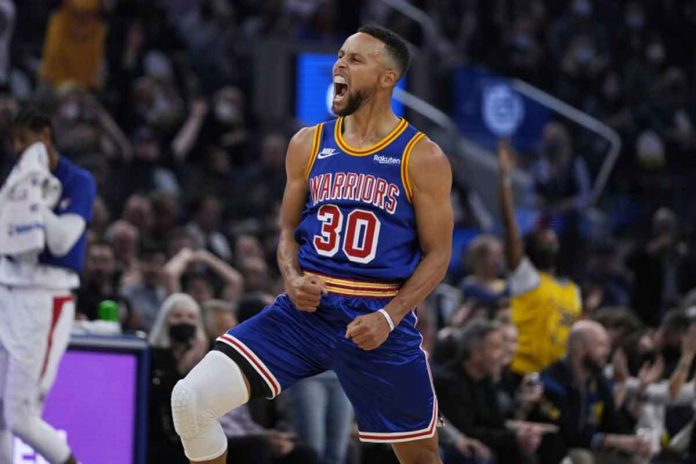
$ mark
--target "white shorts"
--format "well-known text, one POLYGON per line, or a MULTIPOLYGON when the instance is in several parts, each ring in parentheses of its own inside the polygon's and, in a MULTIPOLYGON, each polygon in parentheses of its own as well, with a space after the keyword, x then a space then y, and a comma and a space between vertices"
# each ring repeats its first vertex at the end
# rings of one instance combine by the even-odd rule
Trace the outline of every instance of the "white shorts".
POLYGON ((56 378, 59 362, 68 345, 75 312, 74 300, 69 290, 58 290, 35 287, 8 287, 0 284, 0 347, 10 357, 11 361, 22 365, 26 373, 26 379, 34 385, 26 385, 27 391, 35 390, 39 396, 45 395, 53 384, 56 378))

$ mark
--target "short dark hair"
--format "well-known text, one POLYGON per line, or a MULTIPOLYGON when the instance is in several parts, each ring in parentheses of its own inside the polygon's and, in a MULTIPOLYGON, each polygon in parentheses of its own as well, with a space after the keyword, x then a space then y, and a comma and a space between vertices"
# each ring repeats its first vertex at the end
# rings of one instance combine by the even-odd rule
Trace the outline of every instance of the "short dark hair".
POLYGON ((473 352, 481 348, 487 336, 491 333, 499 329, 500 325, 496 321, 482 320, 476 320, 464 327, 459 334, 457 338, 457 345, 456 358, 461 362, 468 360, 473 352))
POLYGON ((547 253, 547 250, 540 237, 542 229, 536 229, 526 234, 523 239, 525 253, 535 268, 543 272, 551 272, 556 268, 557 262, 557 251, 554 252, 553 256, 547 253))
POLYGON ((409 67, 411 59, 411 55, 406 41, 400 36, 394 32, 381 26, 373 25, 359 27, 358 32, 367 34, 383 42, 387 51, 397 64, 399 73, 399 79, 405 75, 409 67))
POLYGON ((52 130, 51 118, 49 112, 37 104, 33 103, 29 103, 22 106, 13 119, 11 125, 12 129, 28 129, 33 132, 40 132, 47 127, 52 130))

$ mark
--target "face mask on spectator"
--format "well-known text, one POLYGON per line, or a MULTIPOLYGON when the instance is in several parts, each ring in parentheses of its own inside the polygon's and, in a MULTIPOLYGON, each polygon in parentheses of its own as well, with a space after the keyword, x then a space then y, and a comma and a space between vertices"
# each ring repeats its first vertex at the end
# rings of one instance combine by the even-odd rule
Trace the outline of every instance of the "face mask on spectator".
POLYGON ((186 323, 181 323, 177 324, 174 324, 169 327, 169 335, 172 340, 182 343, 187 343, 194 337, 196 328, 195 325, 190 324, 186 323))

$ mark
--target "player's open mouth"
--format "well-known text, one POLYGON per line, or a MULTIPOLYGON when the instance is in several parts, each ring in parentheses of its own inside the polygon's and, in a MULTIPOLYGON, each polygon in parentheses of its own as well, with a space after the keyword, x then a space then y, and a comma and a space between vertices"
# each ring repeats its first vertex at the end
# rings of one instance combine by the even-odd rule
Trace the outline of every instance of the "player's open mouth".
POLYGON ((333 101, 338 102, 342 101, 347 95, 348 91, 348 86, 344 77, 340 76, 334 76, 334 96, 333 101))

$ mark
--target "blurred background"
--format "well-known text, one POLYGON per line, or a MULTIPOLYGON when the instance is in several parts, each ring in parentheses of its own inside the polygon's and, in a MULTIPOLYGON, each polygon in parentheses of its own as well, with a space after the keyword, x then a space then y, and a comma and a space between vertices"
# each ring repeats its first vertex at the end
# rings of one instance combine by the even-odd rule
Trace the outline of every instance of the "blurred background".
MULTIPOLYGON (((454 167, 455 246, 447 279, 419 310, 421 330, 434 364, 451 359, 453 333, 481 319, 499 319, 503 332, 517 337, 508 313, 510 301, 505 288, 495 149, 499 137, 512 140, 516 215, 523 233, 542 228, 554 230, 559 239, 558 272, 581 288, 583 317, 600 320, 613 336, 607 379, 621 366, 621 353, 636 377, 646 353, 657 353, 676 365, 684 354, 688 328, 696 318, 696 86, 696 2, 689 0, 412 0, 0 0, 0 176, 5 177, 14 161, 7 125, 21 103, 36 100, 52 112, 56 143, 62 154, 94 173, 98 186, 85 271, 78 294, 76 332, 45 414, 64 431, 85 464, 185 462, 167 410, 171 388, 195 363, 165 356, 172 344, 151 333, 159 317, 166 330, 185 311, 207 337, 188 344, 202 356, 210 341, 230 327, 256 313, 284 289, 275 262, 278 210, 285 181, 284 160, 288 140, 298 128, 330 118, 331 67, 342 41, 364 23, 376 23, 398 32, 410 43, 414 57, 411 70, 395 92, 393 108, 442 146, 454 167), (110 458, 100 454, 105 444, 120 451, 110 458)), ((240 462, 395 463, 388 447, 357 443, 350 408, 331 378, 314 380, 318 393, 308 398, 292 391, 275 401, 254 403, 229 419, 226 430, 240 462), (307 419, 320 402, 328 420, 307 419)), ((662 415, 651 425, 663 462, 689 462, 690 446, 669 450, 678 432, 690 433, 694 409, 688 401, 681 405, 661 404, 662 415)), ((448 462, 488 462, 456 436, 447 445, 456 450, 448 462)), ((650 400, 640 397, 641 404, 625 412, 624 433, 634 433, 650 400)), ((16 463, 43 462, 39 456, 17 444, 16 463)), ((648 383, 670 381, 672 373, 667 368, 648 383)), ((505 417, 516 417, 520 406, 512 406, 505 417)))

